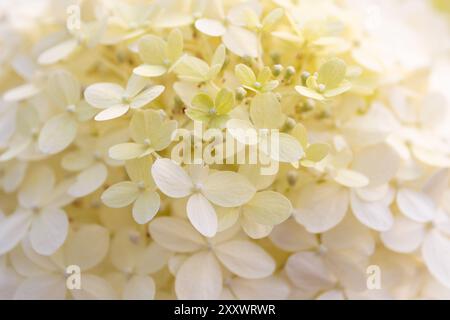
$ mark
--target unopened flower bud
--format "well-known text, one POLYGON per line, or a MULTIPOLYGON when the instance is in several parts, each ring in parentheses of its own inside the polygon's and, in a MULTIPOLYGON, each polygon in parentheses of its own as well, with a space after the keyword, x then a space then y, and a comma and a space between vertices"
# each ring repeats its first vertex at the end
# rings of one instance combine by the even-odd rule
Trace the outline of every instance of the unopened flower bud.
POLYGON ((279 76, 283 70, 283 66, 279 64, 277 64, 273 66, 272 72, 275 77, 279 76))
POLYGON ((295 68, 293 66, 289 66, 286 68, 286 72, 285 75, 286 79, 288 79, 292 77, 296 72, 295 68))
POLYGON ((236 98, 239 102, 240 101, 246 96, 247 92, 243 87, 238 87, 236 90, 236 98))

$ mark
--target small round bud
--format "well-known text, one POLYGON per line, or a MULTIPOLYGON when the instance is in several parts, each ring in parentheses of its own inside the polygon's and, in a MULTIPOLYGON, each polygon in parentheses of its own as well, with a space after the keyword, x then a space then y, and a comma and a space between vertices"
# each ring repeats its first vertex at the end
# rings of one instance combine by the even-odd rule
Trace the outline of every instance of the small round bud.
POLYGON ((257 81, 253 84, 253 86, 254 88, 259 89, 262 87, 261 83, 257 81))
POLYGON ((76 110, 76 106, 72 104, 68 106, 67 105, 66 110, 70 113, 74 113, 76 110))
POLYGON ((272 53, 270 56, 272 60, 274 63, 275 64, 279 64, 280 60, 281 59, 280 54, 275 52, 276 53, 272 53))
POLYGON ((292 77, 290 76, 292 76, 296 73, 296 69, 292 66, 288 66, 286 69, 286 76, 292 77))
POLYGON ((318 91, 322 93, 323 92, 325 91, 326 87, 324 84, 319 84, 318 87, 318 91))
POLYGON ((296 124, 296 123, 295 119, 294 119, 290 117, 288 117, 285 122, 285 125, 286 129, 290 130, 294 128, 296 124))
POLYGON ((243 87, 238 87, 236 90, 236 99, 240 101, 241 100, 246 96, 247 92, 243 87))
POLYGON ((313 75, 317 80, 318 76, 318 73, 316 72, 315 71, 313 75))
POLYGON ((137 185, 139 186, 137 187, 141 190, 144 190, 145 188, 145 182, 143 181, 139 181, 137 185))
POLYGON ((287 181, 290 186, 294 186, 296 183, 298 179, 298 173, 299 172, 292 170, 287 173, 287 181))
POLYGON ((274 76, 279 76, 283 70, 283 66, 281 64, 277 64, 273 66, 273 68, 272 72, 274 76))
POLYGON ((312 75, 307 71, 303 71, 301 74, 301 78, 303 82, 307 82, 305 81, 312 75))

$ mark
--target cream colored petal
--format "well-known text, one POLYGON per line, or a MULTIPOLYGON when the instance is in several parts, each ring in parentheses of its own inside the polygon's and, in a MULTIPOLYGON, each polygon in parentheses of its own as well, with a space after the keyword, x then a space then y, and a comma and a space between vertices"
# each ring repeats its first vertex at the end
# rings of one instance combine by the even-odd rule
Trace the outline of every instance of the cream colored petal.
POLYGON ((154 273, 159 271, 164 268, 167 264, 169 259, 172 255, 170 251, 157 244, 156 242, 151 242, 145 249, 140 251, 140 253, 137 257, 136 262, 135 272, 138 274, 143 275, 154 273))
POLYGON ((88 87, 84 92, 84 97, 87 102, 94 107, 102 109, 113 107, 122 106, 122 98, 125 92, 125 91, 120 85, 112 83, 97 83, 88 87))
POLYGON ((422 247, 422 256, 428 269, 433 276, 442 284, 448 288, 450 288, 450 240, 446 237, 441 234, 437 231, 433 231, 426 236, 426 237, 422 247))
POLYGON ((127 113, 129 109, 129 105, 116 105, 118 106, 111 107, 104 110, 99 113, 95 116, 95 120, 98 121, 105 121, 114 119, 120 117, 126 113, 127 113))
POLYGON ((117 294, 114 290, 112 286, 104 279, 98 276, 90 274, 82 274, 81 281, 81 289, 75 290, 70 291, 74 299, 79 300, 112 300, 117 298, 117 294))
POLYGON ((333 176, 334 180, 340 184, 347 187, 352 188, 359 188, 367 186, 369 183, 369 179, 364 175, 356 171, 347 169, 338 169, 333 176))
POLYGON ((281 105, 274 93, 270 92, 268 93, 260 94, 253 98, 251 102, 250 111, 250 117, 254 124, 257 128, 274 129, 279 129, 282 125, 284 121, 284 115, 281 110, 281 105))
POLYGON ((273 228, 273 226, 265 225, 257 223, 252 220, 248 219, 246 216, 242 216, 240 220, 240 224, 245 233, 251 238, 254 239, 259 239, 267 237, 271 232, 273 228))
POLYGON ((21 300, 61 300, 65 299, 66 295, 66 287, 64 279, 61 275, 45 275, 41 276, 28 278, 21 283, 17 289, 14 295, 14 299, 21 300))
POLYGON ((377 231, 383 232, 388 230, 392 227, 394 220, 390 208, 381 201, 375 201, 371 202, 365 201, 361 199, 353 192, 351 194, 351 207, 354 214, 357 219, 362 223, 368 227, 377 231))
POLYGON ((39 148, 43 153, 50 154, 55 154, 67 148, 74 140, 76 136, 77 132, 78 125, 75 119, 71 115, 64 113, 51 118, 50 118, 41 129, 38 142, 39 148))
POLYGON ((291 252, 308 250, 313 248, 318 245, 317 237, 313 234, 310 233, 302 226, 293 219, 288 219, 288 220, 279 225, 275 226, 269 236, 271 241, 279 248, 285 251, 289 251, 291 252))
POLYGON ((92 225, 83 225, 81 228, 69 236, 65 245, 65 260, 67 265, 76 265, 80 267, 83 272, 94 267, 100 263, 107 255, 109 247, 109 230, 99 225, 90 224, 92 225))
POLYGON ((283 300, 287 299, 290 289, 288 283, 283 279, 279 277, 269 277, 261 279, 251 279, 253 280, 239 278, 235 278, 231 280, 230 286, 233 292, 238 299, 245 300, 283 300))
POLYGON ((56 208, 48 208, 37 216, 33 221, 30 232, 30 238, 33 249, 39 254, 48 256, 56 252, 63 244, 67 236, 68 232, 69 222, 66 214, 63 210, 56 208))
POLYGON ((285 270, 288 277, 294 284, 297 287, 315 291, 327 289, 334 286, 335 280, 333 276, 320 255, 314 252, 305 251, 307 252, 300 252, 290 256, 286 263, 285 270))
POLYGON ((54 171, 50 167, 46 166, 37 166, 28 174, 19 190, 18 200, 21 205, 27 208, 39 207, 39 206, 45 198, 49 197, 53 190, 55 185, 55 178, 54 171))
POLYGON ((152 278, 148 276, 136 276, 136 275, 130 278, 126 284, 122 295, 124 300, 153 300, 155 296, 155 290, 156 292, 155 284, 152 278))
POLYGON ((149 224, 149 231, 152 237, 157 243, 163 247, 175 252, 193 252, 202 248, 205 244, 204 238, 193 228, 189 222, 178 218, 168 217, 162 217, 156 218, 149 224))
POLYGON ((109 150, 109 157, 115 160, 128 160, 135 159, 140 157, 148 150, 148 146, 144 145, 145 144, 133 143, 123 143, 112 146, 109 150))
POLYGON ((165 194, 171 197, 178 198, 182 198, 187 196, 192 193, 193 184, 190 178, 184 170, 178 165, 169 159, 157 159, 153 165, 151 169, 152 175, 156 184, 161 191, 165 194))
POLYGON ((262 191, 255 194, 255 195, 243 208, 243 214, 250 220, 263 225, 272 226, 280 223, 287 219, 292 213, 293 209, 289 200, 280 193, 272 191, 262 191))
POLYGON ((336 252, 350 251, 365 256, 370 256, 374 254, 375 250, 375 239, 370 229, 363 225, 351 215, 347 215, 343 221, 334 228, 324 233, 321 238, 323 245, 329 250, 336 252))
POLYGON ((31 224, 32 220, 32 213, 28 211, 17 211, 9 216, 0 220, 0 255, 2 255, 13 249, 23 238, 27 233, 31 224))
POLYGON ((69 39, 58 44, 46 50, 39 55, 38 59, 38 63, 42 65, 48 65, 53 64, 68 57, 69 55, 73 53, 78 46, 78 41, 75 39, 69 39))
POLYGON ((195 25, 196 29, 205 34, 211 36, 216 37, 221 36, 226 33, 226 29, 224 26, 220 21, 212 19, 203 18, 201 19, 196 20, 195 25))
POLYGON ((306 228, 309 232, 318 233, 326 231, 334 227, 344 218, 349 206, 349 200, 348 191, 336 184, 327 182, 319 184, 313 183, 307 185, 301 190, 295 206, 294 215, 295 219, 306 228))
POLYGON ((306 87, 302 86, 295 86, 295 89, 299 94, 308 98, 310 98, 321 101, 324 100, 325 100, 323 96, 315 91, 306 87))
POLYGON ((97 163, 79 173, 77 176, 74 184, 72 184, 68 190, 68 194, 74 197, 83 197, 93 192, 102 186, 105 181, 107 177, 108 173, 107 167, 102 163, 97 163))
POLYGON ((114 208, 120 208, 125 207, 129 205, 135 201, 139 195, 139 187, 133 182, 126 181, 111 185, 108 189, 104 191, 101 197, 102 202, 109 207, 114 208))
POLYGON ((133 69, 133 73, 140 76, 145 77, 158 77, 166 73, 167 72, 167 68, 163 66, 159 65, 158 65, 143 64, 133 69))
POLYGON ((149 88, 140 93, 135 97, 132 100, 130 106, 133 110, 134 109, 140 108, 148 104, 157 98, 164 92, 165 88, 165 87, 161 85, 157 85, 149 88))
POLYGON ((218 221, 218 232, 229 229, 231 227, 235 225, 240 216, 238 208, 225 208, 220 207, 216 208, 216 212, 218 221))
POLYGON ((3 94, 3 98, 4 100, 9 102, 20 101, 33 97, 35 95, 40 92, 40 90, 36 85, 32 84, 25 84, 11 89, 7 91, 3 94))
POLYGON ((222 290, 222 272, 219 264, 212 253, 203 251, 192 256, 183 263, 176 274, 175 285, 175 291, 178 299, 185 299, 200 300, 209 299, 213 300, 219 298, 222 290))
POLYGON ((205 179, 201 188, 201 191, 206 198, 215 204, 224 207, 237 207, 249 201, 255 194, 256 190, 245 177, 237 173, 229 171, 219 171, 210 175, 205 179))
POLYGON ((218 258, 225 266, 228 269, 232 272, 241 277, 249 279, 257 279, 266 277, 272 274, 275 269, 275 262, 269 254, 260 247, 252 242, 243 240, 232 240, 218 245, 213 249, 218 258))
POLYGON ((235 26, 231 26, 227 28, 227 32, 223 35, 222 40, 228 50, 240 57, 248 56, 255 59, 258 55, 258 49, 259 45, 256 34, 246 29, 239 27, 235 26))
POLYGON ((243 164, 239 166, 238 173, 244 176, 255 186, 257 190, 262 190, 270 187, 275 180, 277 175, 262 175, 261 172, 262 167, 258 165, 243 164))
POLYGON ((415 251, 421 244, 424 239, 425 235, 425 229, 423 225, 417 222, 411 220, 405 217, 399 216, 394 219, 394 223, 391 229, 380 234, 380 237, 385 246, 391 250, 401 253, 409 253, 415 251))
POLYGON ((393 178, 399 169, 400 159, 397 153, 389 146, 383 143, 383 144, 372 145, 361 150, 355 155, 352 165, 352 169, 365 175, 370 180, 369 186, 374 187, 387 183, 393 178), (383 162, 379 160, 383 158, 383 162))
POLYGON ((208 200, 200 193, 197 193, 190 196, 187 205, 187 215, 190 221, 195 228, 199 232, 204 236, 208 237, 212 237, 216 234, 218 227, 218 222, 216 213, 214 208, 208 200))
POLYGON ((147 190, 140 194, 137 198, 133 206, 132 213, 135 221, 140 224, 144 224, 152 220, 158 211, 160 207, 160 198, 158 193, 153 191, 149 191, 147 190))
POLYGON ((194 57, 186 55, 181 58, 174 66, 173 69, 180 79, 188 81, 196 82, 200 82, 208 80, 207 77, 209 70, 209 65, 201 59, 194 57))
POLYGON ((398 190, 396 199, 398 207, 403 214, 409 218, 415 221, 420 222, 427 222, 431 220, 435 216, 436 212, 436 208, 434 203, 432 199, 424 193, 416 191, 412 189, 404 188, 398 190))

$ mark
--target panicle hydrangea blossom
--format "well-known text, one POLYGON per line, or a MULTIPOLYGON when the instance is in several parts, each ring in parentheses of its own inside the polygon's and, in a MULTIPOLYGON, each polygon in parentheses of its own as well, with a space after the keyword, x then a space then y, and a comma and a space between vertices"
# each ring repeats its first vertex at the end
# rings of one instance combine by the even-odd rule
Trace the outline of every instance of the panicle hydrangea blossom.
POLYGON ((224 0, 212 1, 43 0, 0 2, 0 89, 0 299, 450 299, 450 75, 449 8, 445 1, 433 0, 390 1, 358 0, 293 1, 289 0, 224 0), (81 289, 67 286, 68 267, 76 265, 81 270, 81 289), (256 163, 235 162, 241 152, 255 148, 260 151, 256 163), (380 288, 369 287, 368 272, 374 266, 380 271, 380 288), (183 154, 196 155, 191 163, 175 160, 183 137, 183 154), (278 132, 276 152, 268 146, 270 130, 278 132), (248 138, 247 130, 267 133, 256 140, 248 138), (276 172, 261 173, 267 162, 276 164, 276 172), (210 162, 200 150, 213 150, 215 162, 210 162), (224 154, 217 151, 230 143, 238 148, 224 154), (199 136, 197 128, 212 133, 199 136))

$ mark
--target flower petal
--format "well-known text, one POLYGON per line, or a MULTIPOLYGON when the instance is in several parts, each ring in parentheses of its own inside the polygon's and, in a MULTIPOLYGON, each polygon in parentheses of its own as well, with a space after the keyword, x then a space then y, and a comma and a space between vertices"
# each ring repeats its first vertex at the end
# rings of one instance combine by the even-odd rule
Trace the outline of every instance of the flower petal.
POLYGON ((232 272, 241 277, 249 279, 257 279, 266 277, 272 274, 275 269, 275 262, 270 255, 257 245, 250 241, 236 240, 232 240, 218 245, 213 249, 219 260, 232 272))
POLYGON ((126 181, 112 185, 108 189, 104 191, 101 197, 102 202, 109 207, 114 208, 120 208, 128 206, 136 200, 139 194, 139 187, 133 182, 126 181))
POLYGON ((64 113, 53 117, 48 120, 43 127, 40 132, 38 143, 39 143, 39 148, 43 153, 50 154, 55 154, 63 150, 69 146, 74 140, 76 136, 77 132, 78 125, 75 119, 71 115, 64 113))
POLYGON ((296 204, 294 212, 295 219, 306 228, 309 232, 316 233, 327 231, 335 226, 344 218, 349 206, 349 198, 347 190, 334 183, 329 182, 320 184, 312 183, 305 186, 301 191, 296 204))
POLYGON ((75 183, 71 185, 68 190, 68 194, 74 197, 83 197, 93 192, 102 186, 106 179, 108 174, 107 167, 102 163, 98 163, 84 170, 77 175, 75 183))
POLYGON ((119 85, 112 83, 96 83, 86 88, 84 95, 85 99, 88 103, 94 107, 98 108, 103 109, 114 107, 122 106, 122 98, 125 92, 125 90, 119 85))
POLYGON ((198 193, 191 195, 187 203, 187 215, 190 221, 195 228, 203 235, 207 237, 212 237, 216 234, 218 227, 218 221, 216 213, 214 208, 211 204, 202 194, 198 193))
POLYGON ((434 231, 427 235, 422 247, 422 256, 428 269, 433 276, 442 284, 448 288, 450 288, 450 240, 446 237, 436 231, 434 231))
POLYGON ((149 148, 145 145, 136 143, 123 143, 112 146, 109 150, 109 157, 115 160, 129 160, 138 158, 142 156, 148 149, 149 148))
POLYGON ((254 195, 256 191, 255 187, 243 176, 237 173, 229 171, 218 171, 208 176, 204 181, 201 189, 206 198, 215 204, 224 207, 237 207, 249 201, 254 195))
POLYGON ((157 243, 163 247, 175 252, 193 252, 199 250, 206 244, 203 237, 193 228, 189 222, 178 218, 170 217, 161 217, 153 220, 149 225, 149 231, 152 237, 157 243))
POLYGON ((107 255, 109 246, 109 233, 108 229, 98 225, 91 224, 82 226, 79 230, 69 236, 65 245, 65 260, 67 265, 76 265, 80 267, 83 272, 94 267, 100 263, 107 255))
POLYGON ((351 192, 351 207, 354 214, 357 219, 362 223, 370 228, 381 232, 389 230, 392 226, 394 221, 390 208, 381 201, 375 201, 371 202, 365 201, 361 199, 353 192, 351 192))
POLYGON ((153 300, 155 295, 155 284, 152 278, 148 276, 141 276, 135 275, 130 278, 125 286, 123 293, 123 300, 153 300))
POLYGON ((265 225, 271 226, 279 224, 288 218, 292 212, 292 205, 288 199, 280 193, 272 191, 262 191, 255 194, 255 195, 243 208, 243 214, 250 220, 265 225))
POLYGON ((158 193, 153 191, 148 191, 148 190, 141 193, 137 198, 133 206, 132 211, 133 217, 135 221, 139 224, 145 224, 150 221, 151 221, 158 211, 160 207, 160 198, 158 193))
POLYGON ((151 169, 152 175, 156 184, 161 191, 165 194, 171 197, 176 198, 182 198, 187 196, 192 193, 193 185, 191 179, 185 171, 178 165, 169 159, 157 159, 153 165, 151 169))
POLYGON ((30 239, 33 249, 39 254, 48 256, 52 254, 63 245, 68 233, 69 222, 66 214, 63 210, 56 208, 49 208, 44 210, 33 221, 30 232, 30 239))
POLYGON ((416 191, 412 189, 404 188, 398 190, 396 201, 399 208, 402 213, 409 218, 415 221, 420 222, 429 222, 435 216, 436 212, 436 208, 432 199, 424 193, 416 191))
POLYGON ((175 285, 175 291, 178 299, 184 300, 185 299, 200 300, 209 299, 213 300, 219 298, 222 291, 222 272, 219 264, 213 254, 209 252, 200 252, 187 259, 181 266, 176 274, 175 285))
POLYGON ((8 252, 14 248, 23 238, 27 233, 31 224, 32 218, 31 212, 27 211, 17 211, 9 216, 0 220, 0 256, 8 252))
POLYGON ((211 36, 216 37, 221 36, 226 32, 226 28, 224 26, 220 21, 212 19, 203 18, 201 19, 196 20, 195 25, 196 29, 205 34, 211 36))

